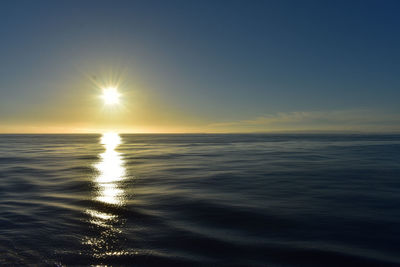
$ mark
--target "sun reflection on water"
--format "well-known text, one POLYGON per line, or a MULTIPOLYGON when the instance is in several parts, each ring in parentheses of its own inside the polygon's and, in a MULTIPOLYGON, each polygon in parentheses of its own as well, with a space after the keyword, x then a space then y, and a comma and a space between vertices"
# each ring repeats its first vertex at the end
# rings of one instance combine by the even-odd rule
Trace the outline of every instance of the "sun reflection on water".
POLYGON ((100 161, 93 166, 99 172, 94 178, 94 182, 97 189, 93 198, 97 202, 105 204, 99 206, 95 205, 84 212, 89 216, 88 221, 91 225, 92 232, 82 240, 82 244, 90 247, 90 255, 97 258, 103 258, 112 255, 121 255, 118 253, 125 253, 121 248, 120 240, 124 223, 123 219, 118 212, 119 208, 124 205, 125 197, 125 189, 124 191, 122 180, 126 179, 126 170, 124 166, 124 162, 121 154, 115 149, 122 143, 120 135, 116 133, 108 133, 101 135, 100 144, 105 148, 104 152, 100 154, 100 161))
POLYGON ((99 172, 99 174, 95 180, 99 188, 99 193, 96 199, 99 201, 110 204, 117 204, 121 205, 123 202, 123 190, 119 188, 118 182, 124 179, 125 175, 125 169, 123 165, 123 161, 120 153, 115 150, 121 142, 120 136, 116 133, 107 133, 102 136, 101 140, 101 144, 105 147, 105 151, 100 155, 101 161, 94 166, 99 172))

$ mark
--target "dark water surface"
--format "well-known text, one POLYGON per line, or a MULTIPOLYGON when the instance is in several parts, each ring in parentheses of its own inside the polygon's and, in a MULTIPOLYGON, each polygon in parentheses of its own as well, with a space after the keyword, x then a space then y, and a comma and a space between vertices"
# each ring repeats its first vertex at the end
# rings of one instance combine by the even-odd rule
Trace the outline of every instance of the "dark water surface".
POLYGON ((400 265, 400 135, 125 135, 107 134, 102 135, 0 135, 0 265, 66 265, 183 266, 265 266, 309 266, 346 265, 359 266, 400 265))

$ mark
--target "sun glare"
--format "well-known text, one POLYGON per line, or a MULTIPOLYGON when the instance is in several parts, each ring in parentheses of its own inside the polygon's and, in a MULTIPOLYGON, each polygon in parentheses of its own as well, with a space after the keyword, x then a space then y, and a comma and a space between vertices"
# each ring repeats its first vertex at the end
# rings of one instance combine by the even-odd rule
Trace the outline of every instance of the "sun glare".
POLYGON ((120 95, 116 88, 113 87, 103 88, 103 93, 102 97, 104 101, 105 104, 110 105, 118 104, 119 103, 119 99, 120 95))

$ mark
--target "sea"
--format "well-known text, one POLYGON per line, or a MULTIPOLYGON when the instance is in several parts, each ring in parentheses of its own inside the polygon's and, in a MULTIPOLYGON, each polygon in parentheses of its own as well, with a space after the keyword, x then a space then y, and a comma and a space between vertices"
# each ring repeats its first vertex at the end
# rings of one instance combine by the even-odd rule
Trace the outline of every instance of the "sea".
POLYGON ((400 266, 400 135, 390 134, 122 134, 110 132, 105 134, 0 135, 0 266, 400 266))

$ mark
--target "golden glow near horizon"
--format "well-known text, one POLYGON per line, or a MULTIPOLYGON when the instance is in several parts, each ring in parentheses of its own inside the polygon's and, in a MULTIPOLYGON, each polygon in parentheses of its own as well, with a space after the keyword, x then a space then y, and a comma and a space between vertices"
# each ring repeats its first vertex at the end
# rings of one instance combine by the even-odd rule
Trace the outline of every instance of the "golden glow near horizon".
POLYGON ((114 105, 119 103, 119 100, 120 96, 121 96, 116 87, 108 87, 103 89, 103 93, 101 97, 103 98, 105 104, 108 105, 114 105))

